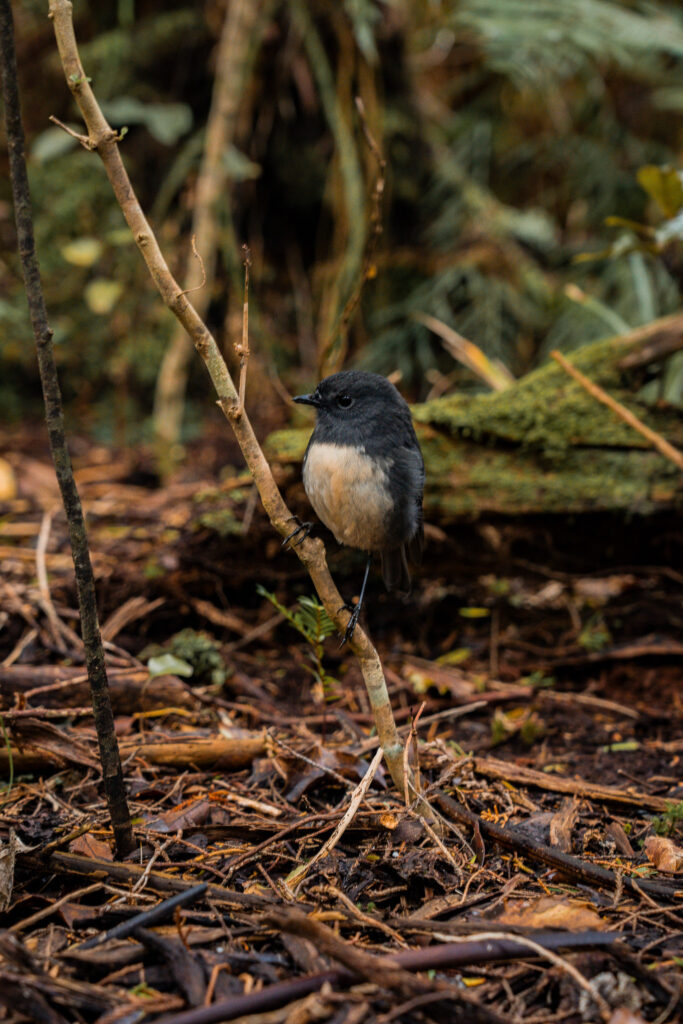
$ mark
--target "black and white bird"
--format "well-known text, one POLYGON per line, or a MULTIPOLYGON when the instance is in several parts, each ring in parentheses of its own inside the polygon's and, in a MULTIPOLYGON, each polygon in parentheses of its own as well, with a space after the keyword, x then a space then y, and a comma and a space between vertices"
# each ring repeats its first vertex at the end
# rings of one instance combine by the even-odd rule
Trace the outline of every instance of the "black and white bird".
MULTIPOLYGON (((359 600, 352 613, 342 643, 351 638, 360 614, 373 554, 379 553, 384 582, 388 590, 405 595, 410 591, 409 562, 417 566, 421 560, 424 534, 422 505, 424 481, 424 463, 407 404, 392 383, 380 375, 359 371, 342 371, 322 380, 313 393, 296 397, 296 402, 313 406, 316 410, 316 424, 303 460, 303 480, 306 493, 318 517, 331 531, 339 543, 366 552, 368 556, 359 600)), ((301 524, 287 540, 309 527, 301 524)))

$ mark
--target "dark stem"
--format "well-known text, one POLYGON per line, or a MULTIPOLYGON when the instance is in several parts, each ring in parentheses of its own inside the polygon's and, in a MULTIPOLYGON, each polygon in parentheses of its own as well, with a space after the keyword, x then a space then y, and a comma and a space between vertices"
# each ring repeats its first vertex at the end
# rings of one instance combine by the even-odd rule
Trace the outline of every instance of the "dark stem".
POLYGON ((111 706, 96 604, 95 585, 82 509, 72 470, 66 438, 61 397, 51 331, 48 322, 36 253, 18 88, 13 25, 10 0, 0 0, 0 52, 7 138, 18 245, 31 320, 36 343, 39 370, 44 399, 50 447, 67 520, 77 588, 82 636, 100 754, 105 794, 111 819, 117 856, 122 857, 135 848, 111 706))

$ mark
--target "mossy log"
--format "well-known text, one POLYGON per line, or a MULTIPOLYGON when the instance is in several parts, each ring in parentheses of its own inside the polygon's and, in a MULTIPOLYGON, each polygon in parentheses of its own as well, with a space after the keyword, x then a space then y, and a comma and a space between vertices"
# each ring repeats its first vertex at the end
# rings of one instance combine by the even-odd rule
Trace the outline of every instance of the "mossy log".
MULTIPOLYGON (((683 506, 683 475, 673 463, 650 447, 649 442, 588 393, 552 361, 529 374, 504 391, 474 396, 452 395, 412 407, 426 466, 425 510, 428 517, 440 522, 487 513, 507 515, 615 511, 644 514, 683 506)), ((683 418, 677 407, 648 405, 636 395, 643 380, 645 358, 651 365, 672 350, 672 337, 683 338, 683 316, 669 317, 623 336, 586 345, 572 355, 570 361, 672 444, 683 448, 683 418)), ((282 464, 301 460, 311 430, 294 428, 273 433, 266 444, 269 457, 282 464)))

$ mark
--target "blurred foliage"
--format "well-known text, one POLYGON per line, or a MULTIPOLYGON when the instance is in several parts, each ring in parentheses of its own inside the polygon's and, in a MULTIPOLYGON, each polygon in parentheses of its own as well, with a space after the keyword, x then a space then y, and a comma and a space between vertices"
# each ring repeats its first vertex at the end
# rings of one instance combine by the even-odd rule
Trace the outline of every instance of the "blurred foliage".
POLYGON ((187 628, 175 634, 166 645, 150 645, 141 652, 140 659, 148 662, 151 675, 175 674, 183 676, 191 676, 197 685, 208 685, 221 686, 227 677, 226 665, 216 641, 206 633, 187 628))
MULTIPOLYGON (((675 159, 683 141, 683 8, 673 0, 505 0, 398 0, 385 4, 370 0, 283 0, 267 9, 269 22, 242 107, 234 146, 226 156, 232 181, 219 217, 222 260, 213 289, 208 321, 226 347, 230 307, 242 302, 232 285, 239 244, 247 240, 253 252, 252 304, 255 346, 267 365, 293 384, 316 375, 319 356, 360 273, 376 169, 354 110, 353 95, 362 95, 370 128, 387 159, 384 226, 373 273, 352 322, 348 362, 403 375, 404 388, 416 399, 447 388, 480 389, 482 384, 454 361, 416 315, 435 315, 519 375, 539 363, 553 346, 566 350, 663 315, 679 306, 683 271, 680 254, 681 185, 675 159)), ((46 121, 50 113, 76 125, 43 2, 28 0, 16 12, 19 61, 39 254, 66 399, 82 426, 122 442, 145 434, 158 362, 173 328, 128 234, 99 161, 46 121)), ((193 193, 212 90, 212 57, 224 16, 225 0, 200 3, 122 0, 74 7, 84 66, 114 127, 127 130, 121 144, 124 160, 173 270, 180 275, 189 256, 193 193)), ((0 408, 12 418, 40 408, 35 362, 18 268, 7 179, 0 182, 0 408)), ((672 356, 668 384, 651 393, 654 400, 680 401, 683 366, 672 356)), ((198 367, 192 381, 192 399, 211 409, 209 385, 198 367)))

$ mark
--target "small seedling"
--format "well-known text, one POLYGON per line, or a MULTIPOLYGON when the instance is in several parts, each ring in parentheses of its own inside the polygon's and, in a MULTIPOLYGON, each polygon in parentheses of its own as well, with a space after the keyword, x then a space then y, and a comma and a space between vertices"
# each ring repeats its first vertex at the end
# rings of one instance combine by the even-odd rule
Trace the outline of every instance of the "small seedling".
POLYGON ((288 609, 279 602, 275 595, 259 584, 256 590, 276 608, 307 642, 310 648, 307 653, 312 664, 304 666, 327 694, 336 680, 328 674, 323 666, 324 646, 325 639, 334 634, 337 628, 321 604, 313 597, 304 596, 299 598, 298 609, 288 609))

